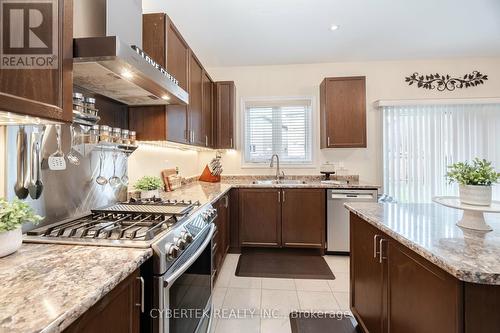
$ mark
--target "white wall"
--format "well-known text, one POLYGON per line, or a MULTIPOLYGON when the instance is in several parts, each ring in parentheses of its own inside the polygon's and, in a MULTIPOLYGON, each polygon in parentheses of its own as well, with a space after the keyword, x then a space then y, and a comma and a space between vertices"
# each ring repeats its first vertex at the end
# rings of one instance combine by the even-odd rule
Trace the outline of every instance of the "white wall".
MULTIPOLYGON (((349 171, 360 175, 362 180, 378 183, 382 183, 382 138, 381 115, 373 106, 373 102, 380 99, 464 98, 479 97, 500 97, 500 58, 470 58, 468 59, 451 59, 420 61, 341 63, 248 67, 224 67, 207 69, 215 80, 235 80, 237 92, 237 126, 236 135, 237 147, 241 150, 241 100, 248 97, 281 96, 313 96, 316 102, 314 110, 315 124, 314 136, 316 159, 314 167, 306 169, 284 169, 287 174, 317 174, 321 163, 327 161, 342 162, 349 171), (326 76, 366 76, 367 102, 367 131, 368 147, 361 149, 333 149, 319 150, 319 85, 326 76), (407 85, 404 81, 405 77, 417 72, 424 74, 437 73, 461 76, 476 69, 490 77, 482 86, 448 92, 430 91, 407 85)), ((243 174, 272 174, 270 168, 250 169, 241 167, 241 153, 232 151, 224 154, 223 160, 224 174, 228 175, 243 174)), ((199 163, 204 163, 213 157, 213 153, 200 152, 199 163)))
POLYGON ((187 151, 171 148, 160 147, 145 145, 141 145, 129 158, 128 172, 129 176, 129 182, 132 186, 135 182, 135 181, 145 175, 152 176, 160 176, 162 169, 179 167, 179 175, 186 177, 200 174, 199 159, 199 154, 197 151, 185 150, 187 151))

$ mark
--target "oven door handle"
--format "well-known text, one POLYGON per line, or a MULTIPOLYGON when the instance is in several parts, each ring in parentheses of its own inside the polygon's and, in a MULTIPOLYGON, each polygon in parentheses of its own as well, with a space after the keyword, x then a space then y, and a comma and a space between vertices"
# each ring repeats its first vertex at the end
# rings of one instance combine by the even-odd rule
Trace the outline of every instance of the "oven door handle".
POLYGON ((182 266, 172 274, 164 278, 164 286, 167 286, 171 284, 185 272, 199 257, 210 243, 212 239, 215 229, 214 223, 210 224, 210 229, 204 241, 200 247, 182 266))

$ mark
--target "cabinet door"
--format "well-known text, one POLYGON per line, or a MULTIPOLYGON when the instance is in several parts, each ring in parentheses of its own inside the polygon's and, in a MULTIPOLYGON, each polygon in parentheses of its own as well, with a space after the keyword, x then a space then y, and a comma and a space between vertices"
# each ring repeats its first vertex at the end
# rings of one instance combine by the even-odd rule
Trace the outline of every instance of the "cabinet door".
POLYGON ((213 140, 213 82, 210 77, 206 71, 204 70, 202 86, 203 84, 202 94, 203 92, 202 115, 202 139, 204 139, 204 146, 209 147, 214 147, 213 140))
MULTIPOLYGON (((166 29, 167 38, 166 41, 166 70, 179 81, 179 86, 189 93, 190 105, 193 98, 190 91, 189 82, 190 48, 170 19, 167 16, 166 29)), ((167 126, 168 140, 176 142, 185 143, 189 143, 188 126, 188 106, 176 105, 169 105, 166 107, 168 118, 167 126)))
MULTIPOLYGON (((72 0, 60 0, 55 2, 58 7, 47 11, 41 9, 43 21, 41 27, 37 28, 35 33, 29 32, 38 38, 38 42, 52 49, 52 53, 48 51, 44 51, 45 47, 31 47, 28 42, 27 31, 20 45, 4 40, 5 48, 9 45, 16 45, 9 54, 5 49, 2 61, 18 65, 11 67, 0 66, 0 111, 4 111, 67 122, 72 121, 72 75, 73 53, 73 13, 72 0), (24 68, 19 66, 21 59, 31 59, 37 57, 36 62, 41 65, 52 63, 51 68, 24 68), (57 31, 52 32, 49 16, 54 13, 53 20, 57 20, 57 31), (17 55, 22 54, 21 58, 17 60, 17 55)), ((34 8, 39 10, 38 3, 17 4, 0 2, 0 6, 4 6, 2 12, 6 13, 10 12, 7 6, 13 6, 9 9, 21 10, 24 14, 27 18, 31 6, 38 6, 34 8)), ((9 37, 9 33, 4 33, 4 39, 9 37)), ((14 31, 10 36, 17 36, 14 31)), ((10 24, 11 28, 16 25, 10 24)))
POLYGON ((383 305, 383 264, 379 263, 378 248, 378 244, 383 234, 357 216, 351 213, 350 216, 350 263, 351 309, 359 323, 366 332, 375 333, 382 333, 383 305))
POLYGON ((139 277, 139 268, 129 276, 68 327, 64 332, 66 333, 73 332, 93 332, 126 333, 136 333, 140 332, 140 315, 141 291, 139 277))
POLYGON ((387 324, 388 332, 395 333, 403 332, 408 333, 432 332, 449 333, 461 332, 463 320, 462 311, 462 284, 452 276, 419 256, 395 241, 388 241, 385 253, 387 269, 387 324))
POLYGON ((241 246, 266 247, 281 247, 281 191, 278 189, 240 189, 239 194, 239 226, 241 246))
POLYGON ((282 189, 282 242, 284 247, 300 247, 324 249, 324 240, 326 220, 325 205, 325 190, 321 189, 282 189))
POLYGON ((216 82, 215 91, 216 119, 216 147, 223 149, 235 149, 233 131, 234 133, 234 123, 235 101, 235 94, 236 94, 234 82, 230 81, 224 82, 216 82))
POLYGON ((320 87, 321 136, 321 148, 342 148, 363 147, 367 147, 366 134, 366 100, 365 77, 341 77, 337 78, 326 78, 322 83, 320 87))
POLYGON ((189 122, 188 128, 190 132, 189 135, 189 143, 196 145, 205 145, 205 138, 203 128, 203 67, 194 54, 191 51, 190 62, 190 71, 189 94, 189 98, 190 100, 188 108, 189 122))
MULTIPOLYGON (((163 13, 143 14, 143 49, 149 55, 179 81, 179 86, 188 91, 189 47, 180 34, 170 19, 163 13)), ((148 114, 140 115, 140 113, 150 108, 147 107, 135 108, 136 114, 130 116, 131 125, 138 133, 138 137, 142 140, 168 140, 183 143, 188 143, 187 127, 188 121, 187 115, 188 107, 180 105, 170 105, 166 106, 152 107, 148 114), (165 117, 162 121, 158 122, 158 126, 147 121, 152 119, 153 113, 157 121, 159 117, 165 117), (139 122, 143 121, 145 131, 141 132, 139 122), (164 114, 161 109, 167 112, 164 114)))
POLYGON ((136 131, 137 137, 138 140, 149 141, 162 141, 167 140, 167 120, 166 111, 164 106, 146 106, 142 107, 129 107, 128 118, 129 116, 129 129, 136 131))

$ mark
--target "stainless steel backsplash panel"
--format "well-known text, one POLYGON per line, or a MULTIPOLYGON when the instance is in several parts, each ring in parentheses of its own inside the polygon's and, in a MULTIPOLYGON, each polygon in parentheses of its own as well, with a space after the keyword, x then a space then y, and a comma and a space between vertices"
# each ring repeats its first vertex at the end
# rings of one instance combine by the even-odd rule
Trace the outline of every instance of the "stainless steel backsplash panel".
MULTIPOLYGON (((45 225, 68 218, 88 213, 91 209, 121 201, 126 200, 127 188, 123 185, 115 189, 108 185, 101 186, 95 182, 99 172, 99 162, 100 150, 88 151, 91 146, 86 145, 86 155, 81 159, 79 167, 66 161, 67 169, 63 171, 53 171, 48 169, 47 162, 47 157, 56 150, 55 130, 53 125, 47 125, 42 143, 42 179, 44 187, 41 197, 37 200, 32 200, 29 196, 26 200, 37 214, 46 217, 38 226, 45 225)), ((14 190, 16 179, 17 148, 16 143, 18 126, 8 126, 6 138, 6 196, 8 200, 13 200, 16 196, 14 190)), ((103 175, 107 178, 111 177, 113 173, 112 151, 104 151, 105 158, 103 165, 103 175)), ((63 152, 67 155, 71 145, 70 125, 62 125, 62 134, 63 152)), ((120 152, 116 164, 116 175, 121 178, 126 171, 127 156, 120 152)), ((30 133, 34 127, 26 125, 25 129, 28 139, 28 150, 30 146, 30 133)), ((33 228, 32 224, 28 223, 23 226, 24 232, 33 228)))

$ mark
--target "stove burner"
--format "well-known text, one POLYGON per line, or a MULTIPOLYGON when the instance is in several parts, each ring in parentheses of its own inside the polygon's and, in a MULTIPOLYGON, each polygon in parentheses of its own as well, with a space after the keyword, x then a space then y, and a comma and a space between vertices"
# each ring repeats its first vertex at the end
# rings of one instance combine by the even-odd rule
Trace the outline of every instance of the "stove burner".
POLYGON ((151 240, 159 233, 171 228, 180 218, 176 215, 152 214, 130 213, 131 214, 110 213, 94 213, 90 215, 79 219, 52 226, 43 231, 35 234, 42 236, 48 237, 73 238, 88 238, 118 240, 151 240))

